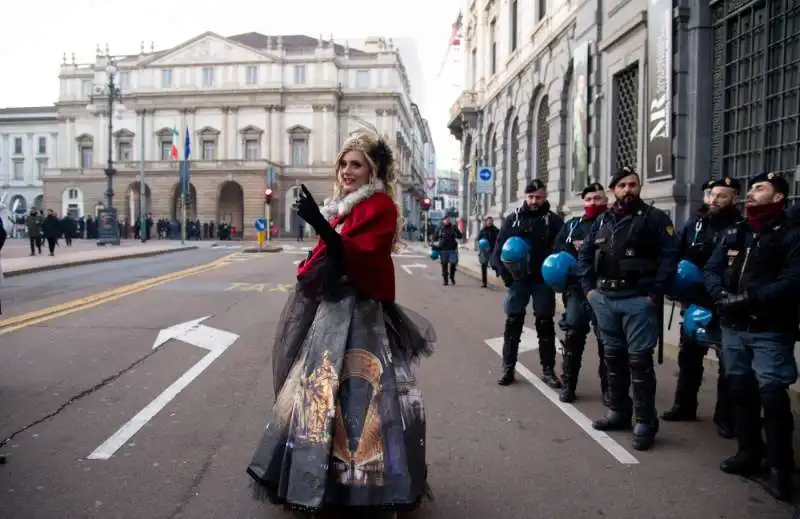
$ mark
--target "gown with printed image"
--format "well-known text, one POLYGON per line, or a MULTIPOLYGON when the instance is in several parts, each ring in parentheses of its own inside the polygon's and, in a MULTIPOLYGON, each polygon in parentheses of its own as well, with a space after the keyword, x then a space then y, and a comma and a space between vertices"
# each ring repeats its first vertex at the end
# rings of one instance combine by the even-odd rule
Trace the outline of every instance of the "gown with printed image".
POLYGON ((396 230, 397 207, 390 197, 369 184, 346 196, 337 206, 344 209, 330 217, 344 244, 344 262, 334 261, 326 254, 326 245, 321 240, 298 268, 298 282, 283 310, 273 350, 273 371, 276 399, 261 440, 247 471, 254 480, 255 497, 299 511, 315 512, 332 507, 349 507, 411 510, 428 494, 425 449, 425 411, 412 368, 419 356, 431 354, 436 336, 427 319, 394 303, 394 268, 391 255, 396 230))

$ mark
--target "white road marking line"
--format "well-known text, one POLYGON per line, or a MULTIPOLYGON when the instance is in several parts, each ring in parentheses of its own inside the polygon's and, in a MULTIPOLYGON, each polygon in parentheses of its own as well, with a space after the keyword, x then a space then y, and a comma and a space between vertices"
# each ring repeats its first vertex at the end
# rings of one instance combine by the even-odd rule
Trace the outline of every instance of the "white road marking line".
MULTIPOLYGON (((592 421, 581 412, 572 404, 564 403, 559 400, 558 394, 541 380, 522 364, 517 363, 516 372, 526 380, 545 397, 583 430, 587 435, 604 449, 621 464, 628 465, 633 465, 641 463, 636 458, 616 441, 604 432, 596 430, 592 427, 592 421)), ((485 341, 490 348, 502 357, 502 344, 491 339, 485 341)))

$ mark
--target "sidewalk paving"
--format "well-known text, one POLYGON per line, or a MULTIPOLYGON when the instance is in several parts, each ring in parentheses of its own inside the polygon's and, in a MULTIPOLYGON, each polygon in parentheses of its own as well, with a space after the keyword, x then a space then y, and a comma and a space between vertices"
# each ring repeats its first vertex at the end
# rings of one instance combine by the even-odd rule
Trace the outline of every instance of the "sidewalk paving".
POLYGON ((196 249, 201 246, 210 246, 210 242, 195 242, 182 245, 179 241, 163 240, 144 243, 134 240, 123 240, 119 246, 108 245, 99 247, 93 240, 73 240, 73 247, 65 247, 62 241, 62 246, 56 249, 55 256, 49 256, 45 245, 42 255, 29 256, 29 248, 27 240, 16 239, 7 241, 0 255, 0 270, 5 278, 44 271, 117 260, 148 257, 186 250, 196 249))

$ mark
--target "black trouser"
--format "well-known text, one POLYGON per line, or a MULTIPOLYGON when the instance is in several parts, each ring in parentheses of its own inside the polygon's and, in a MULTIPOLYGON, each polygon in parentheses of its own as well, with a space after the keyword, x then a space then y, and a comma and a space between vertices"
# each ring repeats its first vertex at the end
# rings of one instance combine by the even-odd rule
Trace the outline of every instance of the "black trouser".
POLYGON ((38 236, 35 237, 30 235, 29 239, 30 247, 30 251, 31 255, 35 254, 35 249, 38 250, 38 253, 41 254, 42 238, 38 236))
POLYGON ((46 239, 48 246, 49 251, 52 256, 54 253, 57 241, 57 237, 46 237, 46 239))
POLYGON ((486 286, 488 282, 488 264, 481 263, 481 277, 482 283, 485 287, 486 286))
MULTIPOLYGON (((687 336, 681 330, 678 359, 679 374, 674 403, 677 407, 696 413, 698 405, 698 395, 704 372, 704 359, 708 351, 708 347, 699 343, 687 336)), ((733 430, 733 411, 723 362, 720 358, 718 364, 717 395, 713 419, 717 425, 733 430)))
POLYGON ((70 233, 66 233, 68 234, 65 234, 65 242, 66 246, 72 246, 72 241, 73 239, 71 234, 70 233))

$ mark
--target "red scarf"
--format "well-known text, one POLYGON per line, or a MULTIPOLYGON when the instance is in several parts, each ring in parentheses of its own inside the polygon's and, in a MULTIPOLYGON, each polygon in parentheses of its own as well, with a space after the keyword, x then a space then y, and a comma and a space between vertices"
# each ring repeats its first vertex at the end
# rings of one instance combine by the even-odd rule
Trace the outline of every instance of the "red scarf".
POLYGON ((604 205, 588 205, 584 207, 585 216, 589 219, 593 219, 601 214, 606 211, 608 205, 602 204, 604 205))
POLYGON ((745 211, 748 223, 756 232, 761 232, 783 212, 783 201, 770 203, 746 207, 745 211))

